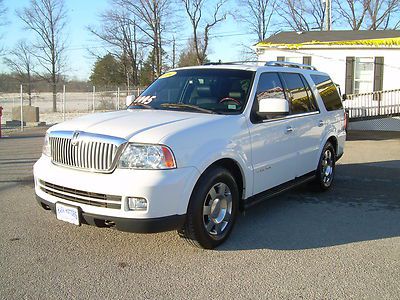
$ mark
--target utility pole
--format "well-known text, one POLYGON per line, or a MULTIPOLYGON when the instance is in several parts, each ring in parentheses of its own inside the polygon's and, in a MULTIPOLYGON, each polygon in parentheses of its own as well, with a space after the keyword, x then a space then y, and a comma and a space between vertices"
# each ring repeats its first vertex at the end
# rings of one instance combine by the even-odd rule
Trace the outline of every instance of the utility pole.
POLYGON ((175 68, 176 60, 176 46, 175 35, 173 38, 173 42, 172 57, 172 68, 175 68))
POLYGON ((331 17, 332 19, 332 0, 324 0, 325 4, 325 30, 327 31, 331 31, 331 26, 332 22, 331 17))

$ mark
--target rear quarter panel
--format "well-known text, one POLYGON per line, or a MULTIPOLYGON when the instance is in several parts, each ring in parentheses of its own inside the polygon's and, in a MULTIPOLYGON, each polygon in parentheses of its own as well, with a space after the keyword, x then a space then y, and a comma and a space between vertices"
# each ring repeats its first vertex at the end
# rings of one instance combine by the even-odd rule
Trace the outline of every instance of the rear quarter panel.
MULTIPOLYGON (((321 117, 324 121, 325 125, 323 132, 321 136, 319 149, 318 156, 315 167, 316 168, 318 164, 318 160, 322 152, 323 147, 329 138, 335 137, 337 141, 337 147, 336 151, 338 156, 342 155, 344 151, 344 145, 346 138, 346 132, 344 127, 345 123, 344 114, 344 109, 329 111, 326 108, 314 82, 310 76, 311 72, 308 72, 305 76, 310 85, 312 91, 315 97, 318 106, 321 113, 321 117)), ((328 75, 330 74, 319 72, 312 72, 313 74, 328 75)))

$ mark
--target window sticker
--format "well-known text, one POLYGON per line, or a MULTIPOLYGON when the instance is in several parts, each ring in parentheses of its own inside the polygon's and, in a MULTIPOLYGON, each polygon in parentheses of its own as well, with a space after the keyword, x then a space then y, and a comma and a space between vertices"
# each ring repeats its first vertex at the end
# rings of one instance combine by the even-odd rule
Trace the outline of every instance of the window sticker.
POLYGON ((159 77, 159 79, 163 79, 175 76, 177 73, 178 72, 168 72, 164 74, 159 77))
POLYGON ((148 104, 152 102, 156 97, 157 96, 138 96, 140 97, 136 98, 134 102, 133 101, 133 105, 135 103, 148 104))
POLYGON ((236 105, 234 104, 229 104, 228 107, 228 109, 236 109, 236 105))

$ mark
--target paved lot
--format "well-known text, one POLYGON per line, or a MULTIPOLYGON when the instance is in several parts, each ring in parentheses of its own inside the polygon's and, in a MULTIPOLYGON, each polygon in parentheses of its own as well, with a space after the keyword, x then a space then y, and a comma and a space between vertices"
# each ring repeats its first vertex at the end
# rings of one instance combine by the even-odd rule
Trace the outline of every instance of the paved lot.
POLYGON ((322 194, 311 193, 303 187, 259 205, 240 217, 231 237, 222 247, 211 252, 188 247, 174 232, 150 235, 133 234, 87 226, 77 227, 56 220, 52 214, 39 208, 35 202, 31 171, 31 167, 40 154, 42 141, 41 131, 27 133, 23 136, 0 139, 0 299, 85 299, 92 298, 105 299, 140 298, 159 299, 206 298, 220 299, 253 298, 276 299, 400 299, 400 134, 353 133, 346 147, 346 153, 338 165, 335 186, 332 191, 322 194))

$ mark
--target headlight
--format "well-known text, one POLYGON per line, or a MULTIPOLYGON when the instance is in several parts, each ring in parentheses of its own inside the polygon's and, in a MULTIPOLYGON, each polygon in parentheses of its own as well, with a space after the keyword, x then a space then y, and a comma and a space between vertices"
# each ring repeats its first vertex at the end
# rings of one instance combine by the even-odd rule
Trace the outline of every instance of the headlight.
POLYGON ((176 168, 176 163, 172 151, 168 147, 160 145, 133 144, 132 144, 129 144, 126 148, 121 157, 119 161, 119 168, 136 169, 171 169, 176 168))
POLYGON ((49 136, 47 132, 45 135, 44 142, 43 146, 42 151, 43 154, 50 157, 51 155, 51 148, 49 140, 49 136))

